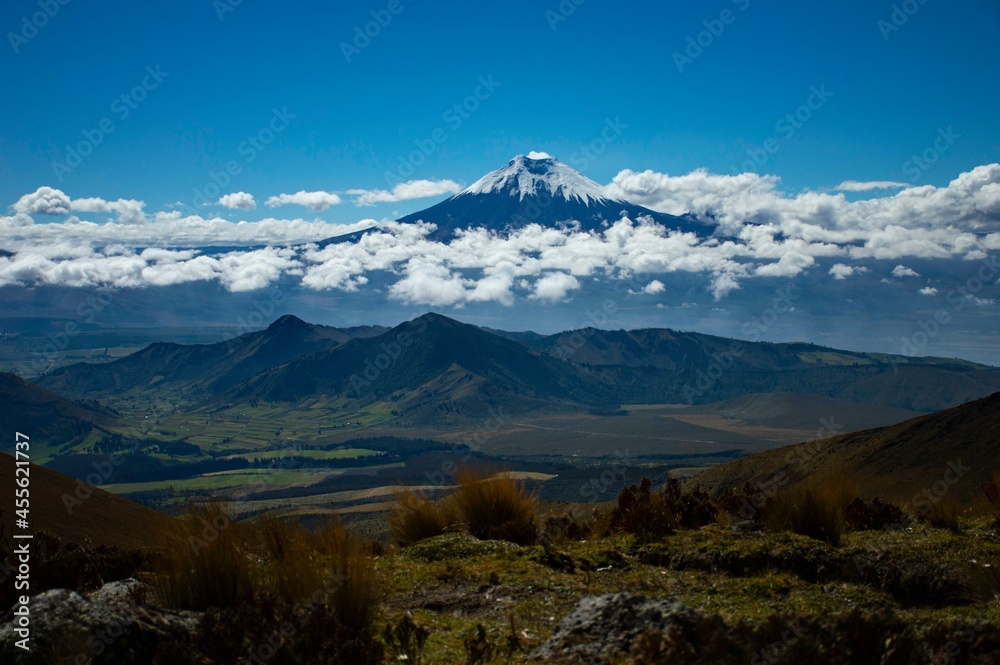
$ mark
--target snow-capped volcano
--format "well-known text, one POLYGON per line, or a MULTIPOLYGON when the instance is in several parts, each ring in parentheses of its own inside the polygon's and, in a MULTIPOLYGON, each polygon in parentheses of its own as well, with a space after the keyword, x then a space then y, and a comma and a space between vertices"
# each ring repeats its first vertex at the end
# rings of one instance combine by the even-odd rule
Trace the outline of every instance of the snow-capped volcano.
MULTIPOLYGON (((430 237, 435 240, 450 241, 459 229, 484 228, 501 234, 532 224, 550 227, 564 226, 577 227, 583 230, 601 230, 626 216, 633 220, 648 217, 668 228, 705 235, 710 234, 713 229, 688 216, 676 216, 658 212, 628 202, 607 197, 602 186, 546 153, 532 152, 527 155, 518 155, 506 165, 489 173, 458 194, 429 208, 400 218, 398 222, 413 223, 421 221, 434 223, 438 228, 430 237)), ((321 245, 331 242, 350 242, 369 231, 362 231, 326 240, 321 245)))
POLYGON ((457 195, 500 193, 518 197, 520 202, 527 196, 547 196, 553 198, 561 198, 567 201, 574 199, 588 205, 592 202, 610 200, 605 196, 604 188, 597 183, 545 153, 531 152, 527 156, 518 155, 506 165, 489 173, 457 195))

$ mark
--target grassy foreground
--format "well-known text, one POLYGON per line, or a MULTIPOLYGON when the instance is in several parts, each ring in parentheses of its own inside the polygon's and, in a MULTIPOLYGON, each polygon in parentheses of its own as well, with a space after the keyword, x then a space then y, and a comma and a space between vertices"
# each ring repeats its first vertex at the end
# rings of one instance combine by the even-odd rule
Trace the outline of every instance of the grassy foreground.
MULTIPOLYGON (((641 634, 612 663, 1000 663, 1000 523, 994 513, 914 520, 872 503, 858 525, 858 507, 843 486, 805 488, 750 519, 738 519, 705 496, 681 494, 675 484, 655 491, 646 483, 626 489, 614 505, 586 517, 559 511, 540 516, 538 503, 512 477, 464 474, 459 491, 437 503, 416 494, 401 494, 392 520, 399 545, 364 543, 335 522, 318 529, 266 518, 232 523, 222 506, 201 506, 181 521, 181 528, 165 532, 160 547, 133 558, 115 552, 115 567, 105 566, 109 553, 76 548, 59 552, 48 565, 63 571, 86 570, 88 574, 55 576, 51 585, 88 590, 131 573, 144 581, 148 590, 134 601, 145 606, 198 612, 197 629, 178 643, 156 645, 143 663, 189 663, 524 663, 582 597, 623 591, 679 601, 695 609, 697 619, 682 630, 641 634), (833 504, 815 513, 817 501, 833 504), (261 645, 274 644, 261 659, 261 645)), ((58 662, 109 662, 86 650, 87 639, 80 639, 81 650, 58 662)))

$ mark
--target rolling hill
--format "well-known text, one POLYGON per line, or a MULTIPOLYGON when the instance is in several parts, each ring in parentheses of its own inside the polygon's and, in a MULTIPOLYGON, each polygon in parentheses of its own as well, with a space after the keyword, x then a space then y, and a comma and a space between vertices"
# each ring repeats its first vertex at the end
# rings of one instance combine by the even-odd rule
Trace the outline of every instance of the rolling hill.
POLYGON ((52 454, 55 448, 68 448, 84 440, 93 432, 106 433, 109 427, 119 427, 123 424, 117 413, 93 401, 75 402, 10 373, 0 373, 0 426, 6 438, 13 439, 14 432, 22 432, 38 443, 39 453, 52 454))
POLYGON ((989 479, 993 471, 1000 468, 1000 392, 941 412, 922 416, 893 425, 790 446, 745 457, 702 472, 691 480, 694 485, 714 494, 724 489, 763 482, 783 471, 794 481, 818 473, 837 473, 859 482, 865 495, 907 500, 925 489, 944 486, 958 498, 967 500, 977 495, 981 484, 989 479))
MULTIPOLYGON (((32 464, 30 468, 30 494, 31 502, 30 521, 32 532, 44 530, 70 542, 114 545, 126 548, 135 548, 155 545, 158 533, 170 528, 173 520, 166 515, 97 488, 82 486, 74 479, 46 468, 32 464)), ((14 483, 7 481, 0 486, 0 499, 2 503, 3 533, 11 534, 10 513, 14 506, 14 483)), ((15 461, 9 454, 0 453, 0 473, 4 479, 14 479, 15 461)))
POLYGON ((892 408, 929 412, 953 406, 1000 390, 1000 370, 957 359, 903 356, 846 351, 802 343, 748 342, 691 332, 681 332, 668 329, 606 330, 588 328, 539 338, 527 337, 522 341, 538 352, 566 360, 588 371, 605 385, 614 386, 622 403, 673 403, 706 404, 754 393, 801 393, 892 408))
POLYGON ((851 402, 813 395, 794 393, 752 393, 735 398, 692 408, 694 412, 738 420, 755 426, 812 431, 821 429, 825 421, 840 431, 854 431, 890 425, 922 415, 916 411, 851 402))
POLYGON ((248 333, 224 342, 201 345, 186 345, 167 343, 155 343, 138 352, 116 361, 100 364, 79 363, 54 370, 37 380, 40 385, 74 396, 81 396, 146 388, 172 386, 188 393, 207 395, 218 393, 262 371, 285 363, 299 357, 335 347, 355 338, 382 334, 385 329, 377 326, 367 326, 341 329, 310 324, 294 316, 286 315, 276 320, 265 330, 248 333))

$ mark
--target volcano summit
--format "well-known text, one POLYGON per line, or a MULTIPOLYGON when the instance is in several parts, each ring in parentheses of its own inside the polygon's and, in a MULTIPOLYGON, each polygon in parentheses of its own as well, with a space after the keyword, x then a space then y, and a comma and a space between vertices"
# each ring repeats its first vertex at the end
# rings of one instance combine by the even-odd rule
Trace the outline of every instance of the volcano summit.
POLYGON ((632 219, 648 217, 668 228, 705 235, 712 229, 691 217, 670 215, 606 196, 604 187, 546 153, 531 152, 527 156, 518 155, 506 165, 487 174, 458 194, 429 208, 403 217, 397 221, 406 223, 427 222, 436 224, 437 229, 430 238, 449 241, 458 229, 483 228, 502 233, 532 224, 550 227, 578 226, 584 230, 599 230, 626 216, 632 219))

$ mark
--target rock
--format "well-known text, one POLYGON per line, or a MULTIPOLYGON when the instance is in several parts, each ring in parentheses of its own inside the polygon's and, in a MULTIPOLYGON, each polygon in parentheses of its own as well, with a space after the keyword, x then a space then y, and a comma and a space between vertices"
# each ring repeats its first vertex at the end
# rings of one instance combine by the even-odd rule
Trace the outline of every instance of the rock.
POLYGON ((481 540, 470 535, 462 533, 449 533, 420 541, 406 548, 402 554, 405 558, 418 561, 431 562, 444 560, 463 559, 476 556, 502 554, 520 551, 521 547, 515 544, 498 540, 481 540))
MULTIPOLYGON (((98 598, 99 591, 89 600, 74 591, 56 589, 33 596, 30 601, 30 652, 14 645, 19 638, 15 618, 9 610, 0 627, 0 662, 21 665, 47 664, 55 662, 100 664, 152 662, 153 656, 165 648, 183 653, 183 645, 189 644, 200 620, 200 615, 192 612, 176 612, 131 604, 114 599, 98 598)), ((128 580, 106 591, 106 596, 113 597, 130 586, 128 580)))
POLYGON ((95 592, 89 595, 90 601, 103 602, 121 602, 133 604, 141 604, 142 600, 146 594, 146 588, 144 584, 135 578, 129 578, 129 579, 108 583, 95 592))
POLYGON ((661 631, 673 624, 688 624, 695 618, 694 610, 676 601, 650 599, 643 596, 626 593, 600 595, 582 598, 570 613, 557 624, 551 637, 530 655, 530 659, 550 662, 600 664, 609 663, 627 653, 634 640, 643 632, 650 629, 661 631))

